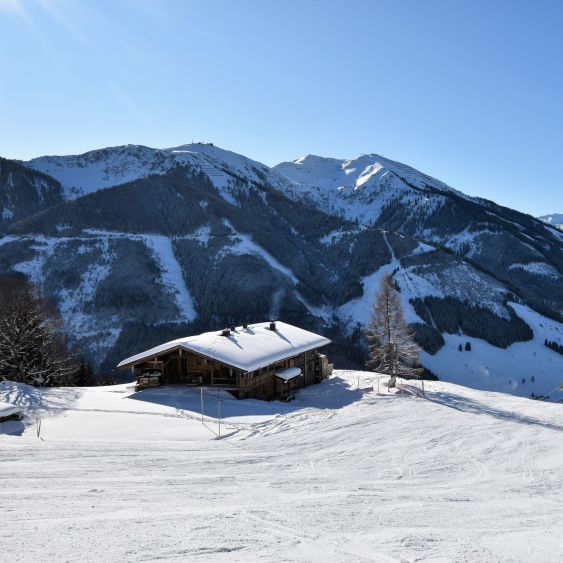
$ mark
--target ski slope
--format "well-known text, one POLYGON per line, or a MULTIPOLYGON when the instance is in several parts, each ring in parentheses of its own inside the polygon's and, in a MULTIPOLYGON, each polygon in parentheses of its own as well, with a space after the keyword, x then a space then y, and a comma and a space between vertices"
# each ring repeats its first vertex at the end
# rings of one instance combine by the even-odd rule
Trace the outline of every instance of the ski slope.
MULTIPOLYGON (((543 341, 547 340, 559 342, 563 339, 563 324, 543 316, 523 305, 508 301, 508 305, 533 329, 533 338, 525 342, 517 342, 505 349, 498 348, 481 339, 470 337, 463 334, 444 334, 445 345, 434 355, 423 352, 421 356, 424 365, 438 375, 440 379, 474 388, 492 391, 499 391, 523 396, 540 395, 547 395, 563 381, 563 356, 545 346, 543 341), (464 347, 467 342, 471 342, 471 351, 466 351, 464 347), (462 351, 458 350, 461 344, 462 351)), ((555 393, 554 398, 560 397, 555 393)))
POLYGON ((204 396, 205 416, 201 423, 199 391, 182 388, 162 388, 135 393, 130 385, 95 388, 37 389, 0 382, 0 399, 26 407, 27 421, 0 424, 0 457, 2 465, 0 552, 11 561, 403 561, 522 561, 551 562, 560 560, 563 525, 563 405, 539 402, 504 394, 473 390, 445 382, 426 383, 427 395, 388 393, 373 373, 336 371, 332 379, 299 391, 293 404, 239 401, 221 393, 222 439, 218 440, 217 393, 209 391, 204 396), (36 418, 41 419, 41 439, 37 439, 36 418))

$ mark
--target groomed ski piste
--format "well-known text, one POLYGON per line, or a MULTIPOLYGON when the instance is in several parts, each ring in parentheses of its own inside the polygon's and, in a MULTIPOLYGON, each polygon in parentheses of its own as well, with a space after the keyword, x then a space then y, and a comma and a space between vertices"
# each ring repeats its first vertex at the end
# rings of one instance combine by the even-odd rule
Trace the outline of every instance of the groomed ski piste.
POLYGON ((399 561, 519 561, 552 562, 561 560, 563 528, 563 405, 473 389, 445 382, 425 382, 426 396, 421 395, 419 382, 409 382, 401 391, 389 392, 383 384, 388 378, 371 373, 336 370, 331 379, 298 391, 294 403, 238 401, 225 392, 205 390, 203 423, 200 390, 174 387, 135 392, 132 384, 105 387, 36 389, 9 382, 0 383, 0 400, 23 407, 25 420, 0 423, 1 513, 0 554, 8 561, 399 561))

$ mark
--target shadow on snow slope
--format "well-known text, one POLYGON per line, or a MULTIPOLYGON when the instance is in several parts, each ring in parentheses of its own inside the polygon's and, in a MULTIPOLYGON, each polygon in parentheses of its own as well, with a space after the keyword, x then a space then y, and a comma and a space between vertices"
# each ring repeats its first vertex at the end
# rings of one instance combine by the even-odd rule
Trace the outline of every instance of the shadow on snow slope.
POLYGON ((82 393, 80 388, 64 387, 35 387, 8 381, 4 381, 0 383, 0 389, 4 401, 18 406, 23 409, 26 416, 30 416, 32 413, 39 412, 43 414, 57 413, 58 411, 70 409, 82 393))
MULTIPOLYGON (((304 408, 339 409, 359 400, 362 395, 361 390, 353 389, 349 382, 340 377, 336 376, 319 384, 306 387, 296 392, 296 400, 290 403, 284 403, 280 401, 273 401, 269 402, 255 399, 238 400, 229 393, 224 391, 209 389, 205 389, 203 394, 204 404, 204 415, 209 417, 216 418, 218 414, 217 400, 221 399, 221 418, 231 418, 261 416, 274 416, 280 414, 287 414, 304 408)), ((196 413, 201 413, 201 401, 200 388, 177 386, 169 386, 136 392, 129 396, 130 399, 154 403, 196 413)))
POLYGON ((12 420, 8 420, 10 421, 0 422, 0 435, 5 434, 3 435, 21 436, 25 429, 25 425, 22 421, 12 420))
POLYGON ((503 410, 473 399, 449 392, 428 392, 425 397, 430 401, 463 412, 488 415, 503 420, 510 420, 517 423, 542 426, 549 429, 559 431, 563 431, 563 426, 519 413, 515 411, 503 410))
POLYGON ((81 395, 81 391, 77 388, 59 387, 38 388, 31 386, 10 381, 1 381, 0 386, 0 394, 3 401, 19 406, 24 411, 24 421, 11 421, 0 423, 0 434, 20 435, 24 432, 26 424, 31 424, 36 417, 42 418, 46 416, 57 414, 70 409, 81 395))

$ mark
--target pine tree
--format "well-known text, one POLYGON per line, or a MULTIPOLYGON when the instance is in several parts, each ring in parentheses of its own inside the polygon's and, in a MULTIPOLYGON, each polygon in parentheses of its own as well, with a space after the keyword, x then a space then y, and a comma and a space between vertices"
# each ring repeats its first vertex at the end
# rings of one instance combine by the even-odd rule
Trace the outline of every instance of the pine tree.
POLYGON ((388 387, 394 387, 398 376, 407 377, 418 377, 423 373, 420 367, 419 356, 420 350, 414 340, 414 333, 405 322, 398 292, 394 286, 391 276, 387 275, 382 278, 380 291, 373 306, 371 321, 366 328, 366 335, 369 353, 368 367, 374 371, 390 375, 388 387))
POLYGON ((37 297, 32 287, 26 280, 19 278, 0 279, 0 375, 8 379, 36 386, 63 385, 73 384, 76 368, 65 346, 60 325, 53 313, 49 311, 48 305, 37 297))
POLYGON ((82 357, 79 364, 76 375, 75 379, 74 384, 78 386, 92 386, 96 384, 93 371, 91 364, 82 357))

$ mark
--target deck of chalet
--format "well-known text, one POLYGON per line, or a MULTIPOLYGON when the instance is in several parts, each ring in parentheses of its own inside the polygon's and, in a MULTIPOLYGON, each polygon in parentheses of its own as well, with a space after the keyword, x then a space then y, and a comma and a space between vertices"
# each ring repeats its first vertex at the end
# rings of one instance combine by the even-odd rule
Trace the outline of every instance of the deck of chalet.
POLYGON ((244 325, 171 341, 126 359, 118 364, 118 369, 129 369, 139 382, 146 374, 159 374, 159 383, 163 385, 183 385, 227 389, 240 398, 251 397, 268 400, 289 395, 294 389, 320 381, 331 373, 332 367, 319 349, 331 342, 324 337, 280 321, 244 325))

